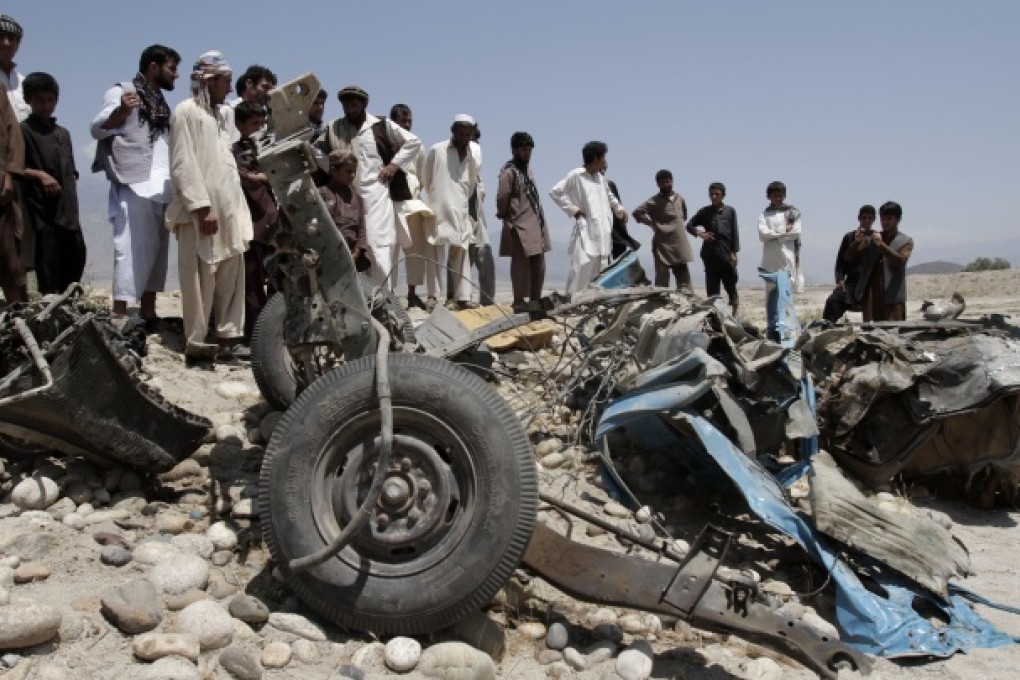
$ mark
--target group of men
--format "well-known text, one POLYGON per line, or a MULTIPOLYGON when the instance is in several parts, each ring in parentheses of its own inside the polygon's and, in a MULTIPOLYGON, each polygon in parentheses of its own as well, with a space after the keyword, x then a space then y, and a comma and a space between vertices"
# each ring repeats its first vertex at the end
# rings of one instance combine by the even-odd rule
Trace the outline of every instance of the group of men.
MULTIPOLYGON (((156 44, 143 50, 135 76, 108 89, 90 130, 98 145, 92 171, 105 173, 110 182, 108 214, 114 233, 113 313, 121 316, 137 301, 143 322, 153 330, 160 326, 155 303, 166 282, 169 235, 177 237, 187 359, 195 361, 244 358, 256 317, 266 300, 266 260, 279 213, 268 179, 258 164, 259 149, 272 139, 266 128, 268 95, 278 82, 267 67, 254 65, 236 79, 237 100, 227 103, 234 73, 222 54, 213 50, 198 57, 189 73, 190 95, 171 112, 163 94, 175 88, 181 56, 171 48, 156 44)), ((323 120, 327 92, 319 92, 308 115, 312 140, 329 169, 318 180, 322 197, 360 269, 380 285, 394 286, 400 257, 405 261, 408 306, 432 310, 444 293, 448 308, 474 308, 471 266, 478 268, 479 302, 489 305, 495 297, 494 265, 482 205, 485 199, 479 126, 471 116, 459 113, 452 121, 449 138, 426 149, 414 132, 411 108, 397 103, 384 119, 368 113, 369 93, 352 85, 337 93, 344 114, 328 123, 323 120)), ((8 90, 0 106, 0 280, 8 301, 27 299, 25 269, 37 268, 41 292, 57 292, 82 275, 85 252, 77 215, 74 166, 69 135, 53 118, 59 90, 51 75, 34 73, 22 79, 12 60, 24 32, 14 19, 0 14, 0 84, 8 90), (25 229, 18 212, 27 205, 35 228, 25 229)), ((668 286, 671 273, 679 290, 691 292, 689 235, 700 239, 708 295, 718 295, 723 286, 734 314, 738 311, 737 266, 740 244, 736 212, 724 203, 726 186, 716 181, 708 189, 710 203, 688 218, 687 203, 674 189, 671 171, 661 170, 654 175, 658 191, 630 214, 651 229, 656 286, 668 286)), ((628 216, 614 184, 606 179, 608 146, 593 140, 582 148, 582 164, 553 186, 548 196, 574 222, 569 243, 568 295, 586 287, 612 259, 641 246, 627 231, 628 216)), ((502 228, 498 255, 509 258, 514 307, 526 308, 542 298, 551 239, 531 161, 536 141, 523 130, 510 137, 511 158, 500 169, 495 202, 502 228)), ((844 239, 836 269, 843 297, 833 296, 825 314, 862 305, 867 318, 885 318, 905 293, 902 269, 913 243, 890 225, 899 206, 882 206, 883 234, 862 229, 844 239)), ((758 220, 765 270, 788 269, 796 282, 799 277, 800 213, 785 202, 785 186, 775 181, 767 189, 769 204, 758 220)))

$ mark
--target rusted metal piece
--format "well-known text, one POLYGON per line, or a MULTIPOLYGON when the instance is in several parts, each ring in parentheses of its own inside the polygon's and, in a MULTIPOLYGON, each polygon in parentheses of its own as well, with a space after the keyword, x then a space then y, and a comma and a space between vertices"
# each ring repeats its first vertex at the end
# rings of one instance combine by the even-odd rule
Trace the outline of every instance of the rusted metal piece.
POLYGON ((837 640, 830 639, 796 619, 780 612, 780 605, 757 592, 747 590, 747 584, 728 585, 711 578, 692 608, 678 597, 684 608, 671 604, 666 598, 676 596, 675 584, 693 575, 697 578, 718 566, 719 545, 715 536, 703 542, 696 552, 694 547, 682 565, 667 561, 654 562, 632 555, 623 555, 575 542, 563 536, 543 523, 538 521, 523 561, 526 566, 572 597, 594 603, 632 608, 684 618, 701 628, 739 634, 745 638, 787 653, 826 678, 836 678, 841 667, 855 669, 864 674, 870 673, 871 663, 867 657, 837 640))

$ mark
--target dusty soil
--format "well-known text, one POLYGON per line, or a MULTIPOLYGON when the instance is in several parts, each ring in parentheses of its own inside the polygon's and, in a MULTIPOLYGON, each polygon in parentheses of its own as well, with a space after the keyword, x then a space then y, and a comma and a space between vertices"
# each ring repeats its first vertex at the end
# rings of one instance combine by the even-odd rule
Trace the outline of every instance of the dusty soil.
MULTIPOLYGON (((133 496, 145 498, 128 517, 79 529, 35 517, 26 521, 6 497, 0 505, 0 557, 15 537, 26 533, 47 534, 48 546, 36 559, 52 572, 46 579, 12 587, 11 601, 49 604, 63 611, 65 628, 59 639, 6 656, 0 673, 19 678, 64 677, 143 677, 151 669, 131 656, 132 637, 117 630, 99 612, 99 597, 110 588, 152 571, 135 560, 119 568, 100 563, 96 531, 118 532, 131 547, 167 528, 163 515, 182 515, 192 518, 184 533, 203 534, 210 523, 224 518, 242 540, 227 564, 216 567, 227 581, 263 600, 271 610, 297 612, 321 624, 329 639, 313 643, 315 655, 293 660, 281 670, 265 670, 263 678, 339 678, 342 664, 353 664, 369 675, 387 675, 377 642, 318 619, 272 578, 269 554, 258 539, 257 520, 246 518, 233 507, 253 494, 266 437, 260 426, 272 414, 261 398, 248 367, 219 365, 207 370, 184 368, 179 337, 168 333, 150 337, 149 354, 143 363, 150 380, 170 401, 214 420, 221 440, 204 445, 195 456, 202 470, 194 476, 146 480, 133 496)), ((525 678, 553 676, 616 677, 614 659, 602 661, 581 673, 560 662, 542 665, 536 657, 546 644, 525 634, 528 621, 547 625, 562 618, 570 622, 571 642, 582 648, 592 642, 596 623, 629 621, 623 645, 640 638, 650 642, 656 654, 651 677, 712 679, 756 677, 809 678, 815 675, 781 655, 732 637, 707 634, 671 620, 627 617, 635 612, 578 603, 535 578, 525 589, 528 596, 518 607, 492 609, 490 616, 505 626, 508 645, 497 665, 498 677, 525 678), (774 660, 765 665, 772 675, 762 675, 761 658, 774 660)), ((935 498, 896 501, 919 512, 929 509, 948 514, 955 524, 954 533, 970 550, 975 574, 963 584, 989 598, 1015 605, 1020 586, 1020 541, 1015 540, 1020 511, 982 511, 935 498)), ((912 318, 923 299, 948 298, 954 291, 963 294, 969 304, 965 317, 989 313, 1020 314, 1020 273, 1008 271, 932 276, 911 276, 908 285, 912 318)), ((692 541, 713 503, 728 503, 727 497, 710 497, 680 480, 670 480, 654 459, 626 460, 627 469, 639 483, 645 481, 676 538, 692 541), (671 496, 656 495, 656 484, 671 484, 671 496)), ((975 650, 949 659, 905 664, 876 660, 877 678, 1013 678, 1019 654, 1016 646, 975 650)), ((594 473, 590 452, 567 444, 559 451, 566 460, 554 468, 539 467, 544 487, 594 513, 603 513, 607 497, 594 473)), ((236 640, 257 653, 272 641, 294 642, 298 638, 267 625, 258 629, 236 621, 236 640)), ((804 319, 818 318, 829 288, 814 287, 798 298, 798 310, 804 319)), ((1020 617, 980 606, 976 608, 1008 634, 1020 637, 1020 617)), ((534 442, 550 439, 570 418, 554 410, 549 419, 531 428, 534 442)), ((762 322, 762 290, 742 289, 742 317, 762 322)), ((218 652, 204 652, 195 667, 202 677, 230 677, 216 659, 218 652)), ((14 457, 4 460, 13 483, 46 461, 14 457)), ((619 551, 627 549, 609 535, 575 530, 579 539, 619 551)), ((179 299, 167 294, 159 302, 161 315, 179 313, 179 299)), ((176 615, 164 606, 164 620, 158 631, 174 630, 176 615)), ((82 462, 56 458, 60 470, 82 469, 82 462)), ((632 517, 617 522, 638 530, 632 517)), ((102 483, 107 472, 97 468, 93 474, 102 483)), ((420 639, 425 647, 443 636, 420 639)), ((777 574, 760 565, 765 579, 777 574)), ((757 546, 748 538, 747 553, 757 546)))

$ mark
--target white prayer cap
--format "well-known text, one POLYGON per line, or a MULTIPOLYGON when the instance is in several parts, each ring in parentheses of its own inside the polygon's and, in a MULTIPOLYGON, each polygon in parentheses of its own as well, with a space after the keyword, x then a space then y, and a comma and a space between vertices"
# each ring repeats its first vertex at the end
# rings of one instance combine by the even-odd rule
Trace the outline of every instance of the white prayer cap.
POLYGON ((476 123, 473 117, 467 114, 457 114, 454 118, 453 125, 463 124, 475 127, 476 123))

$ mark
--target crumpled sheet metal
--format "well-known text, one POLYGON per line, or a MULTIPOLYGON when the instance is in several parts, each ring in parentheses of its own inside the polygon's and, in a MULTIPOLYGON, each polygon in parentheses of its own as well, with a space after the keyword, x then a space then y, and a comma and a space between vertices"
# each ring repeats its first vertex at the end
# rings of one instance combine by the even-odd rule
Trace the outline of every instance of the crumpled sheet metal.
MULTIPOLYGON (((692 413, 680 412, 673 416, 685 420, 702 444, 697 451, 706 453, 723 474, 733 482, 754 514, 772 527, 795 540, 814 561, 830 572, 836 591, 836 622, 842 641, 866 653, 886 657, 936 656, 943 657, 978 647, 995 647, 1014 643, 1013 639, 1000 631, 974 611, 962 598, 954 595, 945 603, 923 589, 888 574, 875 573, 874 578, 888 594, 887 599, 871 592, 833 550, 787 502, 782 489, 773 477, 738 449, 706 419, 692 413), (940 611, 948 623, 937 627, 917 613, 912 605, 918 597, 940 611)), ((608 407, 598 425, 597 436, 601 438, 623 424, 633 427, 639 425, 641 418, 657 419, 665 404, 658 400, 650 410, 650 394, 621 397, 608 407)), ((678 439, 678 449, 689 455, 695 450, 678 439)))
POLYGON ((916 476, 954 469, 973 474, 991 464, 998 467, 1020 479, 1020 467, 1009 446, 1004 452, 979 445, 990 437, 1017 441, 1015 421, 1009 414, 997 421, 987 409, 1007 397, 1020 393, 1020 341, 1006 329, 982 322, 914 323, 899 327, 873 328, 850 337, 847 346, 833 352, 831 331, 806 332, 800 345, 813 373, 822 378, 819 411, 826 448, 859 477, 872 484, 884 483, 902 470, 916 476), (995 430, 983 437, 965 435, 968 427, 995 430))

